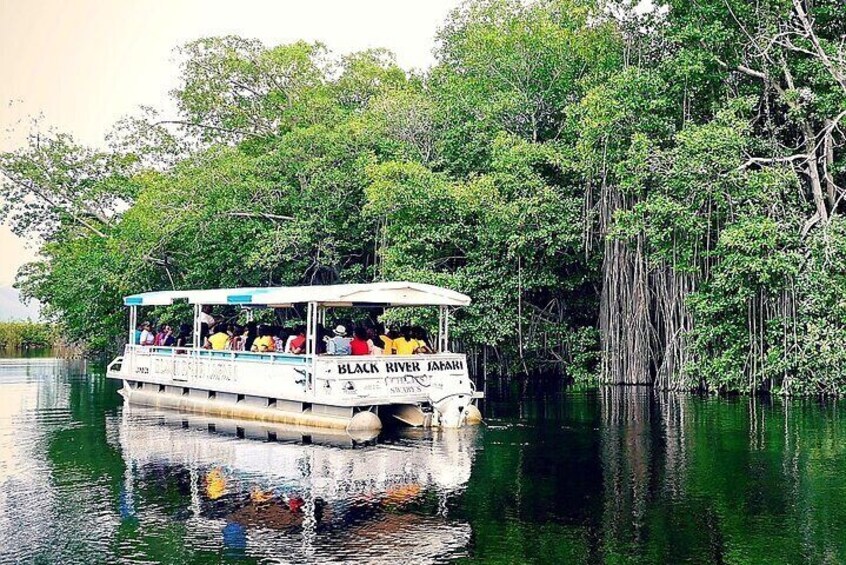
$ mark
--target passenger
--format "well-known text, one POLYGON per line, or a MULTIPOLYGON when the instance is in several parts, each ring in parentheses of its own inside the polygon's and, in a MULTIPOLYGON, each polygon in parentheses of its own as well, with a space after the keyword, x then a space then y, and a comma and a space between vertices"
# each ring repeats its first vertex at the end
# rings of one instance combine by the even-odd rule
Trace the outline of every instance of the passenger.
POLYGON ((228 324, 226 330, 226 331, 230 338, 228 343, 226 349, 236 351, 241 347, 240 342, 240 335, 239 326, 235 324, 228 324))
POLYGON ((350 355, 350 347, 351 339, 346 336, 346 328, 342 325, 338 325, 334 330, 334 336, 326 341, 326 353, 330 355, 350 355))
POLYGON ((291 331, 286 340, 284 346, 283 351, 286 353, 291 353, 291 344, 294 339, 298 337, 299 326, 295 326, 291 331))
POLYGON ((383 348, 383 355, 397 355, 396 348, 394 342, 400 335, 393 329, 392 329, 387 332, 380 335, 380 337, 384 345, 383 348))
POLYGON ((255 341, 258 336, 257 329, 257 324, 253 321, 249 321, 246 326, 247 338, 244 344, 244 351, 252 351, 252 347, 255 341))
POLYGON ((200 335, 199 344, 202 344, 197 347, 202 347, 206 349, 210 349, 210 344, 208 343, 209 331, 209 327, 207 323, 203 322, 200 325, 200 335))
POLYGON ((145 346, 153 346, 155 343, 155 336, 152 331, 152 327, 149 321, 142 324, 142 331, 139 337, 139 344, 145 346))
POLYGON ((243 345, 241 335, 242 335, 242 331, 241 327, 236 324, 230 324, 227 328, 227 332, 231 336, 227 348, 228 350, 237 351, 242 350, 243 345))
POLYGON ((315 349, 314 353, 319 355, 327 353, 328 340, 330 339, 330 333, 328 329, 321 324, 317 324, 316 329, 316 337, 314 345, 315 349))
POLYGON ((143 329, 143 323, 139 323, 136 327, 134 335, 133 345, 139 345, 141 342, 141 336, 143 329))
POLYGON ((365 325, 365 329, 370 350, 370 354, 375 355, 383 355, 384 343, 380 337, 380 334, 385 333, 378 328, 374 326, 369 322, 365 325))
POLYGON ((234 345, 232 350, 243 351, 247 350, 246 347, 247 340, 249 339, 249 331, 247 327, 236 327, 236 334, 233 340, 234 345))
POLYGON ((295 327, 294 331, 287 341, 285 351, 286 353, 297 354, 304 354, 306 351, 306 339, 305 326, 299 325, 295 327))
POLYGON ((175 341, 175 346, 183 348, 192 347, 193 343, 192 329, 189 324, 181 324, 179 329, 179 333, 175 341))
POLYGON ((165 325, 161 324, 158 329, 155 333, 154 345, 159 346, 160 346, 162 341, 163 341, 165 329, 165 325))
POLYGON ((266 326, 261 326, 259 329, 259 336, 253 343, 251 350, 255 352, 271 352, 275 351, 274 341, 272 337, 270 329, 266 326))
POLYGON ((280 352, 284 352, 289 332, 286 328, 281 327, 279 328, 274 328, 275 330, 273 336, 274 343, 274 347, 275 351, 280 352))
POLYGON ((410 326, 403 326, 401 329, 401 336, 393 340, 392 345, 397 355, 401 355, 405 356, 415 354, 420 344, 412 337, 412 330, 410 326))
POLYGON ((418 345, 417 349, 414 353, 421 353, 430 354, 435 352, 429 342, 425 329, 419 326, 414 326, 412 329, 412 338, 415 339, 418 345))
POLYGON ((356 327, 353 333, 353 337, 350 343, 350 354, 356 356, 368 355, 372 354, 372 341, 368 340, 367 331, 361 327, 356 327))
POLYGON ((200 320, 201 323, 205 323, 210 330, 215 326, 216 322, 215 318, 211 315, 212 307, 208 305, 201 307, 200 320))
POLYGON ((229 348, 232 337, 231 326, 226 328, 221 324, 217 324, 213 334, 208 339, 208 341, 212 350, 224 350, 229 348))
POLYGON ((169 325, 165 325, 161 337, 157 336, 157 341, 161 346, 166 347, 173 347, 175 343, 175 337, 173 333, 172 327, 169 325))

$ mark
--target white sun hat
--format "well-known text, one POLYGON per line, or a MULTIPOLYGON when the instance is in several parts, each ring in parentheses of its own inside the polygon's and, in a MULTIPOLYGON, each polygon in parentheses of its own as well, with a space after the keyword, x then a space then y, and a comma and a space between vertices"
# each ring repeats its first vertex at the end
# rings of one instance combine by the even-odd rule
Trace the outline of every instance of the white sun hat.
POLYGON ((345 326, 341 325, 337 325, 333 332, 337 335, 342 336, 346 335, 346 330, 345 326))

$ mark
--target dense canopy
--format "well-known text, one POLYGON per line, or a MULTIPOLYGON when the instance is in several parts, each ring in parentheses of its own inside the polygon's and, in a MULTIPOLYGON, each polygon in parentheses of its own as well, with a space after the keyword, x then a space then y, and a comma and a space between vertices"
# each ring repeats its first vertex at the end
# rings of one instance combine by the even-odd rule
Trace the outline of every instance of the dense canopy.
MULTIPOLYGON (((149 110, 118 123, 108 148, 83 148, 69 134, 34 132, 27 147, 0 155, 3 206, 0 214, 19 234, 44 240, 41 259, 21 269, 17 283, 27 296, 39 299, 67 336, 96 350, 117 346, 125 333, 121 297, 140 290, 313 285, 405 280, 447 287, 474 298, 457 316, 453 336, 465 350, 507 370, 558 369, 571 378, 658 384, 661 388, 816 393, 846 392, 846 226, 842 217, 846 182, 846 13, 841 0, 668 0, 634 8, 629 0, 470 0, 451 14, 436 37, 437 64, 420 74, 398 68, 391 53, 379 49, 339 56, 320 44, 301 42, 276 47, 233 36, 204 38, 178 48, 182 83, 173 91, 179 115, 162 117, 149 110)), ((165 321, 185 314, 173 304, 150 314, 165 321)))

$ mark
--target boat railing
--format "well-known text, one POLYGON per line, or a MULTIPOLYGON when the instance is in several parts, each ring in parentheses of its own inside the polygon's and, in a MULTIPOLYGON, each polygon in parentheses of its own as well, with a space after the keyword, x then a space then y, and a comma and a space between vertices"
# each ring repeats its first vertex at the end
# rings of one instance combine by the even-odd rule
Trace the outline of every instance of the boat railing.
POLYGON ((465 355, 456 353, 440 353, 405 355, 370 355, 366 356, 293 354, 270 352, 255 352, 157 346, 128 345, 121 363, 126 366, 126 374, 135 374, 137 363, 144 358, 155 358, 158 371, 168 374, 194 374, 201 370, 204 361, 223 363, 233 368, 239 363, 257 363, 306 369, 311 375, 307 385, 310 390, 318 382, 352 381, 362 383, 373 382, 371 389, 379 389, 396 380, 402 381, 406 375, 441 373, 466 374, 465 355))
POLYGON ((106 372, 107 375, 114 373, 118 373, 121 371, 122 365, 124 361, 124 356, 118 356, 108 364, 106 372))
POLYGON ((234 350, 214 350, 199 348, 131 345, 127 345, 127 351, 132 351, 138 354, 180 357, 186 355, 198 358, 239 360, 245 360, 257 362, 293 364, 300 365, 308 364, 310 356, 286 353, 242 351, 234 350))
POLYGON ((429 359, 448 360, 454 360, 465 359, 463 354, 449 352, 406 355, 368 355, 364 356, 317 354, 319 355, 270 352, 261 352, 230 350, 217 350, 191 347, 127 345, 125 351, 146 355, 179 356, 187 355, 201 358, 239 360, 302 365, 308 364, 315 358, 318 362, 345 363, 353 361, 363 362, 368 361, 419 362, 429 359))

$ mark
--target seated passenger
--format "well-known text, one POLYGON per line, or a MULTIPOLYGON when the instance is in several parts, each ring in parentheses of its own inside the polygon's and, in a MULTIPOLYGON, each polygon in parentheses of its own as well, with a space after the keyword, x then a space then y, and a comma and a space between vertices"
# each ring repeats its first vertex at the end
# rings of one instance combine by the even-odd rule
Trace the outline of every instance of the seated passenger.
POLYGON ((429 343, 425 329, 419 326, 414 326, 412 329, 412 338, 416 341, 418 346, 415 353, 434 353, 434 350, 429 343))
POLYGON ((157 332, 155 332, 155 336, 154 345, 161 346, 164 340, 166 325, 161 323, 157 332))
POLYGON ((293 354, 304 354, 306 351, 306 342, 305 327, 299 324, 294 330, 293 334, 287 340, 285 352, 293 354))
POLYGON ((397 355, 396 348, 394 342, 399 336, 398 332, 394 329, 390 329, 389 331, 383 333, 379 336, 383 343, 383 355, 397 355))
POLYGON ((413 338, 412 331, 410 326, 403 326, 401 329, 401 336, 393 340, 392 345, 396 355, 411 355, 415 353, 419 346, 419 344, 417 340, 413 338))
POLYGON ((159 340, 159 345, 166 347, 173 347, 175 343, 175 338, 172 327, 169 325, 165 325, 161 338, 156 337, 158 342, 159 340))
POLYGON ((211 305, 206 305, 201 308, 200 317, 200 322, 206 324, 209 329, 211 329, 215 326, 216 322, 215 318, 211 315, 212 309, 211 305))
POLYGON ((331 333, 323 324, 317 324, 314 345, 314 353, 320 355, 327 353, 327 344, 330 337, 331 333))
POLYGON ((276 352, 284 352, 286 343, 289 336, 289 331, 285 328, 276 326, 272 328, 272 335, 274 342, 274 348, 276 352))
POLYGON ((227 327, 227 332, 230 336, 230 340, 228 344, 226 349, 235 351, 239 351, 243 350, 242 328, 236 324, 232 324, 227 327))
POLYGON ((193 343, 192 328, 189 324, 181 324, 179 330, 179 334, 176 338, 175 343, 176 347, 185 348, 192 347, 193 343))
POLYGON ((200 331, 199 342, 202 348, 207 349, 212 348, 208 341, 209 333, 209 326, 205 322, 201 322, 200 327, 200 331))
POLYGON ((252 351, 252 346, 258 335, 257 324, 253 321, 247 322, 246 331, 247 336, 244 345, 244 351, 252 351))
POLYGON ((251 351, 258 352, 275 352, 275 345, 270 329, 266 326, 261 326, 259 329, 259 336, 253 343, 251 351))
POLYGON ((239 351, 243 351, 247 350, 246 345, 250 337, 249 332, 249 328, 245 326, 241 328, 236 328, 236 335, 233 341, 233 349, 239 351))
POLYGON ((139 337, 139 344, 145 346, 151 346, 155 344, 155 336, 152 330, 152 325, 148 322, 144 322, 142 326, 142 331, 139 337))
POLYGON ((346 336, 346 328, 342 325, 337 325, 334 331, 334 337, 327 339, 326 346, 327 344, 326 351, 328 355, 350 355, 350 347, 351 339, 346 336))
POLYGON ((380 328, 375 327, 371 325, 366 325, 365 330, 370 353, 372 355, 383 355, 384 343, 380 336, 384 331, 380 328))
POLYGON ((232 337, 233 329, 231 326, 224 328, 223 324, 218 323, 215 327, 214 332, 208 339, 208 341, 212 350, 222 350, 229 349, 232 337))
POLYGON ((350 343, 350 354, 355 356, 370 355, 372 350, 372 342, 368 340, 367 331, 361 327, 356 327, 353 333, 353 337, 350 343))

